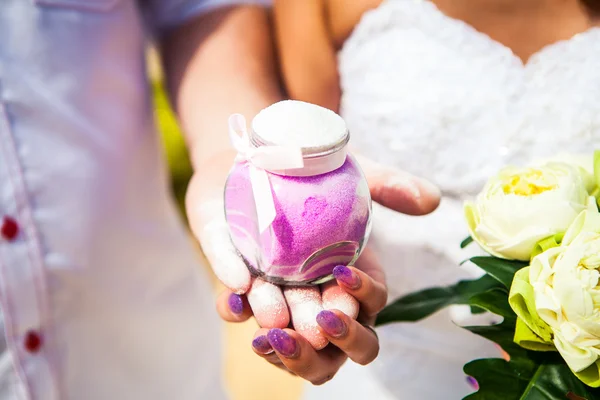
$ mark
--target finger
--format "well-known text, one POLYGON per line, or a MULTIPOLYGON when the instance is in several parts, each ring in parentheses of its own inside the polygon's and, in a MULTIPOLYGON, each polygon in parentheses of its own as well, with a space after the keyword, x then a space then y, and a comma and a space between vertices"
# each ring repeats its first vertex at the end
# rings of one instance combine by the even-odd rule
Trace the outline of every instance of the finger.
POLYGON ((267 335, 269 329, 265 328, 259 328, 255 333, 254 338, 252 342, 252 345, 254 352, 261 356, 274 355, 278 360, 278 358, 268 340, 267 335))
POLYGON ((338 283, 334 280, 322 285, 321 292, 322 290, 322 303, 323 309, 336 309, 341 311, 345 314, 354 319, 357 318, 359 311, 359 302, 350 294, 338 285, 338 283))
POLYGON ((247 295, 249 304, 258 323, 261 327, 268 328, 284 328, 288 326, 290 321, 290 317, 285 298, 280 288, 273 284, 258 278, 253 281, 247 295))
POLYGON ((361 365, 365 365, 370 363, 377 357, 379 350, 379 341, 375 334, 370 330, 338 310, 323 310, 317 317, 317 321, 322 332, 327 336, 331 343, 337 347, 355 362, 361 365))
POLYGON ((440 190, 433 184, 426 180, 397 169, 384 166, 360 155, 355 155, 365 173, 370 190, 372 199, 384 206, 399 212, 411 215, 420 215, 427 214, 436 209, 440 201, 440 190))
POLYGON ((354 266, 359 270, 365 273, 373 279, 378 282, 386 286, 386 280, 384 271, 382 266, 378 259, 376 254, 371 247, 367 246, 363 251, 354 266))
POLYGON ((273 349, 267 337, 268 329, 264 328, 260 328, 255 334, 252 344, 253 351, 259 356, 264 359, 271 364, 279 368, 291 373, 283 363, 277 354, 273 349))
POLYGON ((316 321, 316 316, 323 310, 322 305, 321 293, 318 287, 285 287, 284 294, 288 304, 291 318, 294 329, 308 341, 317 350, 324 348, 329 343, 319 330, 316 321))
POLYGON ((252 316, 252 311, 245 296, 236 294, 227 289, 226 288, 219 296, 217 300, 217 310, 222 319, 229 322, 241 322, 245 321, 252 316))
POLYGON ((360 309, 366 316, 373 316, 383 309, 387 301, 387 290, 385 285, 375 280, 365 273, 353 267, 349 267, 340 265, 334 268, 333 273, 339 285, 356 299, 360 304, 360 309))
POLYGON ((281 361, 287 368, 291 372, 309 381, 315 385, 323 384, 332 378, 346 360, 346 355, 334 347, 329 347, 320 351, 316 351, 313 347, 303 336, 291 329, 272 329, 266 334, 269 342, 281 361))

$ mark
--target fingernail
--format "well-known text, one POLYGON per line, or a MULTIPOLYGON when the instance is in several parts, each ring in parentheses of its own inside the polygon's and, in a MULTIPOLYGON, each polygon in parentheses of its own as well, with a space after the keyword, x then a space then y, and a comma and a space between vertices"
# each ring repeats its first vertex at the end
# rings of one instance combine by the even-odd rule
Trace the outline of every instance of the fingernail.
POLYGON ((476 379, 470 376, 467 376, 466 380, 469 385, 476 390, 480 389, 479 388, 479 385, 476 379))
POLYGON ((409 190, 415 199, 419 199, 421 197, 421 193, 417 184, 413 180, 406 176, 402 175, 393 174, 389 178, 385 183, 385 186, 392 189, 396 188, 409 190))
POLYGON ((425 192, 425 193, 431 197, 439 197, 441 196, 441 192, 438 186, 427 180, 423 179, 422 179, 418 182, 420 182, 421 191, 425 192))
POLYGON ((341 283, 345 286, 353 290, 360 288, 361 282, 359 277, 349 268, 343 265, 337 265, 333 270, 333 274, 336 280, 341 283))
POLYGON ((297 352, 298 348, 296 341, 289 335, 281 329, 276 328, 271 330, 267 333, 267 337, 270 344, 278 353, 284 356, 289 358, 295 356, 297 352))
POLYGON ((347 327, 343 320, 336 315, 335 313, 328 310, 324 310, 319 313, 316 318, 317 322, 322 329, 329 335, 333 337, 338 338, 344 335, 347 331, 347 327))
POLYGON ((262 335, 257 337, 252 341, 252 345, 256 351, 262 354, 267 354, 272 353, 273 349, 268 339, 265 335, 262 335))
POLYGON ((242 314, 244 310, 244 306, 242 297, 237 294, 233 293, 229 296, 228 303, 229 307, 232 312, 237 315, 241 315, 242 314))

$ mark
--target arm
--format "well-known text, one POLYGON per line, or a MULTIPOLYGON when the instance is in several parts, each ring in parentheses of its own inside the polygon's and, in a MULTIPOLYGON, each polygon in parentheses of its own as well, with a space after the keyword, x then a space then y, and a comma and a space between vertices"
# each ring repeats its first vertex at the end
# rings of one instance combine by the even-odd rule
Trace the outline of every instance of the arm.
POLYGON ((318 104, 338 112, 341 93, 337 68, 336 50, 327 25, 325 4, 324 0, 275 0, 274 7, 276 35, 282 73, 287 90, 291 98, 318 104))
POLYGON ((240 261, 231 245, 223 214, 223 194, 224 184, 235 155, 228 138, 227 129, 228 115, 239 112, 249 118, 267 106, 282 99, 276 71, 267 10, 256 6, 236 6, 219 9, 196 18, 168 34, 162 42, 162 54, 168 88, 187 140, 193 166, 195 172, 189 185, 186 197, 187 210, 191 229, 202 244, 204 252, 217 276, 228 287, 238 293, 244 293, 249 289, 250 275, 244 264, 240 261))
POLYGON ((251 6, 240 6, 221 9, 202 16, 190 22, 166 36, 162 43, 162 55, 169 92, 187 140, 194 169, 201 170, 208 183, 220 191, 233 159, 233 154, 228 138, 226 126, 228 115, 240 112, 250 118, 263 108, 282 99, 276 71, 267 11, 261 7, 251 6))

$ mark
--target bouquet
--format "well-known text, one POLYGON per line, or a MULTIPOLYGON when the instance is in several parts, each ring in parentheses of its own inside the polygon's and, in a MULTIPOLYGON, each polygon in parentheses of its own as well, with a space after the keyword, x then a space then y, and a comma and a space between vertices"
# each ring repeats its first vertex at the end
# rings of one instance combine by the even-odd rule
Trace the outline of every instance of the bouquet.
POLYGON ((585 400, 600 399, 600 213, 598 209, 600 194, 600 150, 588 162, 552 161, 525 168, 507 167, 490 179, 475 201, 466 203, 464 209, 470 235, 460 246, 466 246, 475 241, 488 255, 468 259, 486 272, 478 279, 459 282, 453 286, 433 288, 410 294, 397 300, 384 309, 378 317, 378 324, 417 321, 453 304, 470 305, 473 313, 490 312, 502 317, 502 323, 489 326, 469 326, 464 329, 493 341, 507 353, 507 358, 473 360, 464 366, 464 372, 477 381, 479 390, 465 398, 469 400, 556 399, 585 400))

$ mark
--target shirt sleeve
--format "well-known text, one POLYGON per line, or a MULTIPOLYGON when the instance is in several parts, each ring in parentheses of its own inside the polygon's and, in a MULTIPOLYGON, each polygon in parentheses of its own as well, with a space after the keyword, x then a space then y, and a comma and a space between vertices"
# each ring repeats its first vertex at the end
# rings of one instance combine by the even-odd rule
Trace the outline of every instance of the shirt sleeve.
POLYGON ((143 10, 148 26, 152 33, 159 36, 165 31, 182 24, 191 19, 204 13, 211 11, 220 7, 245 4, 250 4, 261 5, 266 7, 271 6, 273 0, 146 0, 142 2, 143 10))

